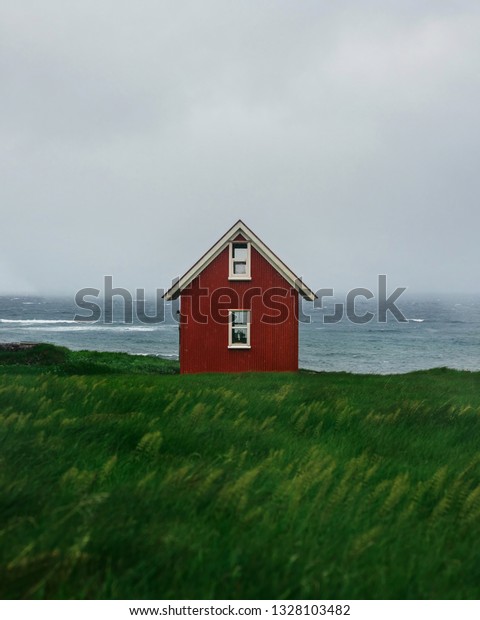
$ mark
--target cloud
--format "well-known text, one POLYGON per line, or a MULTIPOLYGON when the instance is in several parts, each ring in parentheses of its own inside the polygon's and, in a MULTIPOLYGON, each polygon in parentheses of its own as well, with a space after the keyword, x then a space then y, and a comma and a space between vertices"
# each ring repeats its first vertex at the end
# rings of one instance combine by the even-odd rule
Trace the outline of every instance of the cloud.
POLYGON ((132 3, 7 0, 0 8, 0 138, 4 147, 0 157, 3 236, 0 259, 11 266, 0 282, 0 291, 32 281, 39 291, 71 291, 82 286, 98 286, 105 274, 113 274, 118 286, 165 286, 203 253, 240 216, 314 287, 371 285, 378 273, 390 273, 396 284, 423 290, 467 290, 476 276, 478 215, 478 124, 476 120, 480 70, 479 12, 474 3, 365 2, 252 2, 162 2, 142 0, 132 3))

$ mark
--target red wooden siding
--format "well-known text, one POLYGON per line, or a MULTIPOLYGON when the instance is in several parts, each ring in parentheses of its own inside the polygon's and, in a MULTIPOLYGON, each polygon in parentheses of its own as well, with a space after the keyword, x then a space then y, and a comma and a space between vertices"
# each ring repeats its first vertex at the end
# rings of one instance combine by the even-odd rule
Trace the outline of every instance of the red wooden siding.
MULTIPOLYGON (((181 294, 180 365, 182 373, 265 371, 298 371, 298 292, 251 246, 251 281, 229 281, 229 250, 228 245, 181 294), (212 294, 223 287, 236 291, 240 299, 251 289, 258 288, 261 292, 246 304, 219 303, 225 308, 251 310, 250 349, 228 349, 229 325, 225 317, 223 323, 217 322, 211 314, 212 294), (273 297, 273 303, 284 305, 282 321, 275 317, 279 312, 266 304, 260 295, 272 288, 281 289, 282 297, 273 297), (204 317, 204 324, 194 319, 193 313, 195 303, 204 317), (273 318, 273 322, 269 324, 261 320, 262 314, 273 318), (197 291, 204 288, 207 293, 199 297, 197 291)), ((213 304, 213 315, 220 314, 219 304, 213 304)), ((226 309, 222 315, 227 317, 226 309)), ((227 301, 221 298, 220 302, 227 301)))

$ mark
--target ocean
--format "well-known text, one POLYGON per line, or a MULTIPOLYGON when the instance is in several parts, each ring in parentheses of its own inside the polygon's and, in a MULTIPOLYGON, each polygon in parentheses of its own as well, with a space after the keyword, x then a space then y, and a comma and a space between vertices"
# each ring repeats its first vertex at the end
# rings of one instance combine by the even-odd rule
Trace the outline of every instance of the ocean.
MULTIPOLYGON (((354 324, 345 317, 337 323, 325 323, 324 316, 333 314, 333 304, 343 300, 330 298, 323 309, 314 309, 311 303, 305 303, 303 310, 308 320, 300 323, 299 364, 301 368, 319 371, 342 371, 379 374, 400 373, 437 367, 445 367, 475 371, 480 370, 480 295, 445 296, 402 296, 396 304, 408 321, 399 323, 389 312, 387 323, 380 323, 375 319, 365 324, 354 324)), ((46 342, 68 347, 75 350, 87 349, 106 351, 118 351, 178 359, 178 326, 175 319, 175 309, 168 303, 165 308, 165 320, 160 323, 145 324, 140 321, 134 311, 131 323, 125 323, 122 300, 115 298, 111 324, 102 317, 94 323, 74 321, 75 314, 88 315, 88 311, 77 308, 72 297, 0 296, 0 342, 46 342)), ((374 302, 358 300, 356 308, 359 315, 368 310, 375 312, 374 302)), ((156 311, 155 301, 146 301, 145 312, 146 316, 154 316, 156 311)))

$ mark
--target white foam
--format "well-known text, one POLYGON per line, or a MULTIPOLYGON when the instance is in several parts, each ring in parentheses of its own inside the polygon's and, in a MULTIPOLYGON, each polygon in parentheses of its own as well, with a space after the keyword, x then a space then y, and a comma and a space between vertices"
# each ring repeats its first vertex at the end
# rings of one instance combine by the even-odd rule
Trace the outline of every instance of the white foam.
POLYGON ((0 319, 0 323, 13 324, 35 325, 42 324, 78 324, 78 322, 73 320, 59 320, 37 319, 27 319, 29 320, 23 319, 24 320, 16 319, 0 319))
POLYGON ((416 322, 420 323, 424 322, 425 319, 422 319, 415 318, 411 319, 407 319, 411 322, 416 322))
POLYGON ((125 332, 126 331, 134 331, 145 332, 156 331, 156 328, 154 327, 133 327, 128 326, 124 327, 125 332))

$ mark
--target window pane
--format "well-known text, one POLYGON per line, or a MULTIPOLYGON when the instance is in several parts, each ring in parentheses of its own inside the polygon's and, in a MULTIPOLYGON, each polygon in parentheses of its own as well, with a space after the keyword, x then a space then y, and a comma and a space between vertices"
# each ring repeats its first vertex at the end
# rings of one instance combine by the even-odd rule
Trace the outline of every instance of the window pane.
POLYGON ((247 326, 248 320, 249 311, 239 310, 241 311, 233 311, 232 314, 232 324, 235 326, 239 325, 243 325, 247 326))
POLYGON ((247 328, 243 328, 236 327, 232 328, 232 344, 247 344, 247 328))
POLYGON ((247 244, 243 243, 241 244, 234 244, 233 247, 233 259, 236 260, 246 261, 247 259, 247 244))
POLYGON ((234 274, 246 274, 246 262, 234 262, 234 274))

